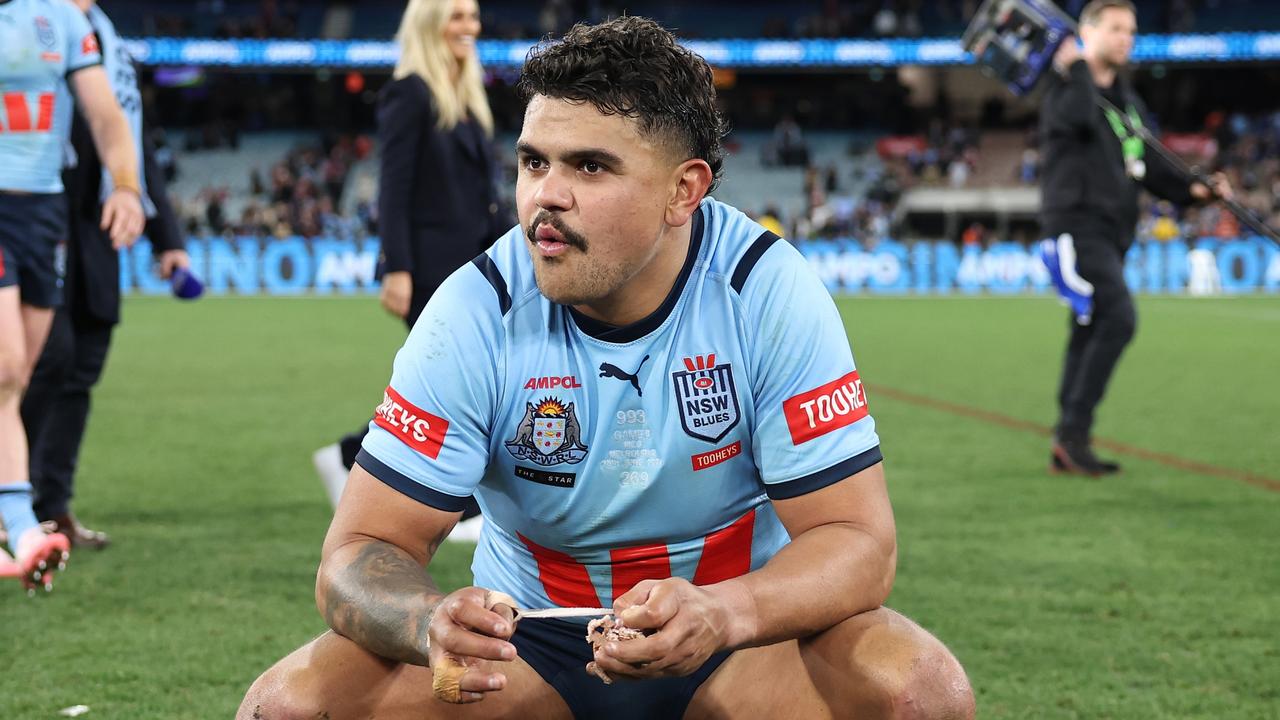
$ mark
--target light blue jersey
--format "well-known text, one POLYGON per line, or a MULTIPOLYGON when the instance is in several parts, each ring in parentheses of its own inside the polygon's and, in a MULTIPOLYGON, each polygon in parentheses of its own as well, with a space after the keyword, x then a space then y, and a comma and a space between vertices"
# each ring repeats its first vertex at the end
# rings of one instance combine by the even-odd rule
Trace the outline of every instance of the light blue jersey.
POLYGON ((102 63, 97 40, 85 15, 68 0, 9 0, 0 4, 0 190, 39 193, 57 193, 62 191, 61 172, 63 166, 64 138, 69 135, 71 114, 68 105, 72 96, 65 90, 66 77, 75 71, 102 63))
POLYGON ((705 585, 757 570, 790 540, 770 502, 816 491, 881 461, 879 442, 840 316, 823 285, 796 250, 732 207, 707 198, 694 216, 689 253, 674 289, 656 313, 634 325, 612 329, 544 298, 536 286, 526 236, 516 227, 472 263, 453 274, 434 295, 395 360, 393 376, 356 462, 396 490, 439 509, 456 510, 474 493, 487 520, 472 564, 476 585, 508 592, 526 609, 553 605, 604 607, 641 580, 677 576, 705 585))

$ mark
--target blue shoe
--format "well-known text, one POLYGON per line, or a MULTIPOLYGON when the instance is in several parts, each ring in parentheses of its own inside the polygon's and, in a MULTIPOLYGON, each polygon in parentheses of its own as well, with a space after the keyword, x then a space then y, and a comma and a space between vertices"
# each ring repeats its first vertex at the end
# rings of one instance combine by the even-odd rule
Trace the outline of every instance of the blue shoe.
POLYGON ((1079 275, 1076 269, 1076 257, 1072 235, 1065 233, 1056 238, 1045 239, 1040 242, 1040 257, 1047 269, 1062 303, 1070 307, 1079 325, 1088 325, 1091 321, 1094 286, 1079 275))

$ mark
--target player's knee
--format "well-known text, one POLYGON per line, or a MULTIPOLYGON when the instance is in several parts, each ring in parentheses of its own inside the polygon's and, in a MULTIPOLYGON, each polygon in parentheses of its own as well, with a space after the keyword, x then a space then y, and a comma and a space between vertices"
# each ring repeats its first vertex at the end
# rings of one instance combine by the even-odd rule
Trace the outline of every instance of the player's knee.
POLYGON ((825 662, 810 665, 835 669, 835 674, 818 674, 815 679, 836 717, 872 717, 893 720, 970 720, 975 714, 974 696, 966 675, 957 658, 937 639, 908 619, 886 608, 853 617, 821 635, 811 647, 825 662))
POLYGON ((0 354, 0 406, 17 402, 21 397, 27 385, 27 376, 25 364, 22 358, 16 357, 9 354, 0 354))
POLYGON ((971 720, 976 715, 976 705, 971 686, 960 663, 944 646, 935 641, 932 646, 919 652, 910 667, 902 676, 892 679, 890 717, 894 720, 971 720))
POLYGON ((313 720, 318 717, 325 717, 325 709, 318 706, 317 700, 302 689, 297 672, 287 672, 277 666, 267 671, 255 681, 247 693, 236 716, 236 720, 313 720))

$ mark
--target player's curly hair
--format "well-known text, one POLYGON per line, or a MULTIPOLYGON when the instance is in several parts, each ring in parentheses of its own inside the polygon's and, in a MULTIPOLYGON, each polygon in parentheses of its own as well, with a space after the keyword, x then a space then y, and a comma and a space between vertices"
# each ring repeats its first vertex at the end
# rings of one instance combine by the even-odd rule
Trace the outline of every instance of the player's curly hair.
POLYGON ((596 25, 577 24, 558 42, 545 40, 532 50, 524 65, 518 89, 525 102, 538 95, 592 104, 601 113, 637 119, 641 133, 665 135, 692 158, 705 159, 714 174, 709 192, 717 185, 723 169, 723 142, 728 126, 717 108, 711 69, 704 59, 679 45, 673 34, 650 19, 628 16, 596 25))

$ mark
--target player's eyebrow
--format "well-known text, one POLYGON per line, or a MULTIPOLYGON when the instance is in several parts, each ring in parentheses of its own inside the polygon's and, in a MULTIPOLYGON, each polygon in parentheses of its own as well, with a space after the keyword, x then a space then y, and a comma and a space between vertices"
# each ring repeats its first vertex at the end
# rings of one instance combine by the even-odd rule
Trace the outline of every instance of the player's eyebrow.
MULTIPOLYGON (((606 166, 616 172, 620 170, 624 164, 622 158, 611 151, 601 148, 578 148, 562 152, 557 159, 561 162, 571 165, 577 165, 584 162, 595 162, 606 166)), ((547 154, 525 141, 519 141, 515 147, 519 156, 526 157, 547 158, 547 154)))

